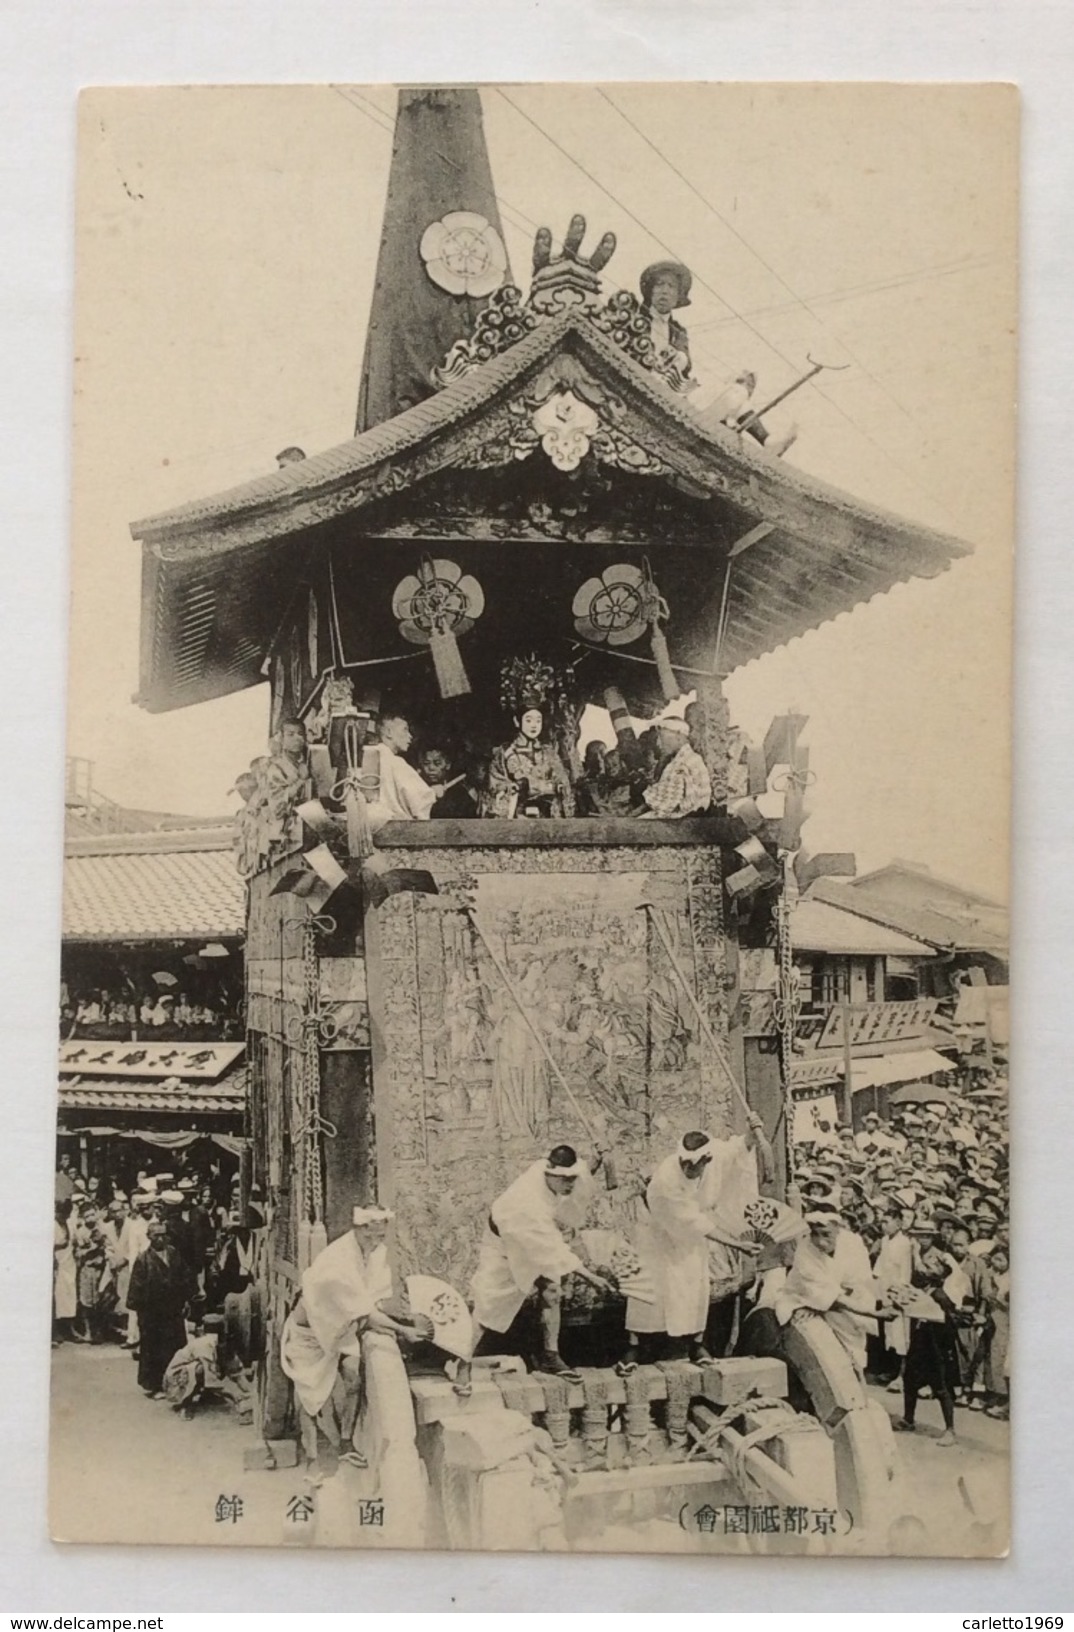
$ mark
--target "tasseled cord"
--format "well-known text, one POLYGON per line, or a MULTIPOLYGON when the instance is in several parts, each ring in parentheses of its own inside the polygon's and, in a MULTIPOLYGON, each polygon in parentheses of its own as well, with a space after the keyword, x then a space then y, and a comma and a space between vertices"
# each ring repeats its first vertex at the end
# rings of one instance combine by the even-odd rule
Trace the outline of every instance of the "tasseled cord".
POLYGON ((367 795, 375 795, 379 787, 378 767, 374 758, 374 750, 363 749, 357 722, 348 720, 345 727, 343 741, 346 766, 344 775, 337 787, 343 798, 347 833, 348 856, 364 864, 373 855, 374 849, 369 821, 367 795))

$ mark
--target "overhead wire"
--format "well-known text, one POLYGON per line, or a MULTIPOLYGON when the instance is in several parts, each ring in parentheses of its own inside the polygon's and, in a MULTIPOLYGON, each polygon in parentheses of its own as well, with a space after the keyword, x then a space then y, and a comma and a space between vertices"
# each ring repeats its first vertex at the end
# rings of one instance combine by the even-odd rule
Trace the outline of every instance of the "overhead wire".
MULTIPOLYGON (((792 301, 829 332, 823 322, 810 305, 775 267, 688 177, 682 171, 679 167, 601 87, 595 87, 597 93, 678 178, 721 224, 758 262, 791 297, 792 301)), ((833 337, 844 352, 855 364, 919 430, 923 430, 916 418, 869 368, 841 336, 833 333, 833 337)))
MULTIPOLYGON (((664 240, 533 117, 498 85, 495 92, 521 117, 669 255, 677 260, 682 260, 676 250, 664 240)), ((858 422, 814 380, 809 385, 848 425, 880 452, 893 468, 899 471, 910 484, 949 514, 949 508, 939 496, 932 491, 865 427, 858 422)), ((724 295, 699 274, 695 273, 695 280, 722 304, 774 354, 790 368, 801 368, 724 295)))
MULTIPOLYGON (((364 115, 388 134, 394 135, 394 118, 351 87, 332 85, 331 89, 358 112, 364 115)), ((503 194, 494 191, 493 195, 501 208, 519 219, 508 223, 518 232, 528 231, 534 233, 540 230, 540 224, 528 215, 514 202, 505 198, 503 194)), ((732 365, 711 347, 702 346, 697 350, 730 376, 733 371, 732 365)), ((611 293, 624 292, 625 286, 619 284, 604 271, 601 275, 603 283, 611 293)))
MULTIPOLYGON (((879 280, 872 280, 821 293, 810 297, 811 305, 835 304, 917 284, 986 269, 999 264, 1002 258, 997 256, 984 256, 975 258, 965 258, 879 280)), ((798 301, 785 301, 751 309, 746 315, 753 317, 769 315, 791 310, 797 305, 798 301)), ((730 317, 716 317, 691 325, 691 334, 733 324, 737 319, 730 317)))

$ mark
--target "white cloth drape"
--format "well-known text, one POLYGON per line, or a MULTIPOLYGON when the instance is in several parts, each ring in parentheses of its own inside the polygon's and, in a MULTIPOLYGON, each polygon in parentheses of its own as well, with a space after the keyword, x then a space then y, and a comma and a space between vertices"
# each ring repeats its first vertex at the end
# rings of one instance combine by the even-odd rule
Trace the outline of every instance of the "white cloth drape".
POLYGON ((499 1234, 486 1226, 471 1287, 475 1318, 482 1327, 501 1333, 507 1331, 539 1278, 556 1281, 582 1266, 562 1234, 562 1227, 576 1227, 583 1222, 592 1192, 592 1180, 583 1174, 570 1196, 555 1196, 545 1183, 545 1160, 533 1163, 492 1205, 491 1217, 499 1234))
POLYGON ((281 1337, 281 1366, 294 1385, 301 1404, 310 1416, 317 1416, 332 1392, 341 1356, 361 1356, 358 1324, 391 1295, 392 1284, 385 1246, 377 1246, 366 1260, 353 1234, 349 1231, 321 1251, 303 1275, 301 1301, 288 1318, 281 1337))
POLYGON ((368 820, 373 831, 391 820, 428 820, 434 803, 442 790, 428 785, 418 772, 383 742, 377 749, 379 786, 376 797, 368 805, 368 820))

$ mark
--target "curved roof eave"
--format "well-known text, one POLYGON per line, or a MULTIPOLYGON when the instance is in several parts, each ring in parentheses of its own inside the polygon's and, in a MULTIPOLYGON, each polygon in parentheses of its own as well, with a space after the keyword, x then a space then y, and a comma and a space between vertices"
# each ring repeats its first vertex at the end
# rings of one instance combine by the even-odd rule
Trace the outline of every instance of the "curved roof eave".
MULTIPOLYGON (((305 527, 318 518, 304 512, 362 477, 471 420, 556 350, 575 347, 589 352, 599 368, 611 368, 637 408, 653 417, 690 466, 689 473, 713 494, 727 494, 729 481, 761 507, 766 491, 850 514, 858 521, 939 547, 949 560, 971 553, 968 543, 886 511, 764 453, 759 444, 730 430, 704 428, 686 403, 583 318, 572 313, 543 325, 506 350, 392 419, 327 450, 228 489, 131 523, 132 537, 172 558, 229 548, 228 533, 234 547, 259 544, 305 527)), ((346 509, 357 509, 381 496, 379 492, 358 491, 346 509)))

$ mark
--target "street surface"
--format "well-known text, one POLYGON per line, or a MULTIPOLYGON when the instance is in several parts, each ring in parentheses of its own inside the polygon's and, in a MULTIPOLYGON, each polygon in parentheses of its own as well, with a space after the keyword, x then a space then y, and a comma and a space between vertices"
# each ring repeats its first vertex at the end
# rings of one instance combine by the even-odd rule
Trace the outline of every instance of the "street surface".
MULTIPOLYGON (((137 1387, 134 1362, 118 1347, 65 1344, 53 1352, 50 1470, 50 1532, 57 1541, 137 1544, 376 1546, 378 1530, 358 1527, 356 1516, 367 1476, 345 1468, 319 1488, 314 1519, 288 1519, 288 1504, 309 1495, 300 1470, 245 1471, 243 1454, 258 1447, 255 1429, 240 1424, 227 1403, 205 1402, 188 1422, 164 1401, 148 1401, 137 1387)), ((919 1404, 917 1435, 897 1437, 895 1444, 903 1476, 903 1518, 896 1538, 910 1554, 965 1552, 993 1555, 997 1546, 988 1524, 1002 1520, 1010 1426, 960 1409, 955 1420, 960 1443, 950 1450, 937 1447, 941 1415, 934 1401, 919 1404), (958 1485, 961 1475, 977 1513, 971 1517, 958 1485)), ((651 1547, 659 1532, 675 1550, 683 1540, 676 1527, 641 1525, 651 1547)), ((902 1398, 874 1388, 871 1392, 893 1416, 899 1412, 902 1398)), ((615 1525, 613 1546, 630 1548, 630 1527, 615 1525)))

